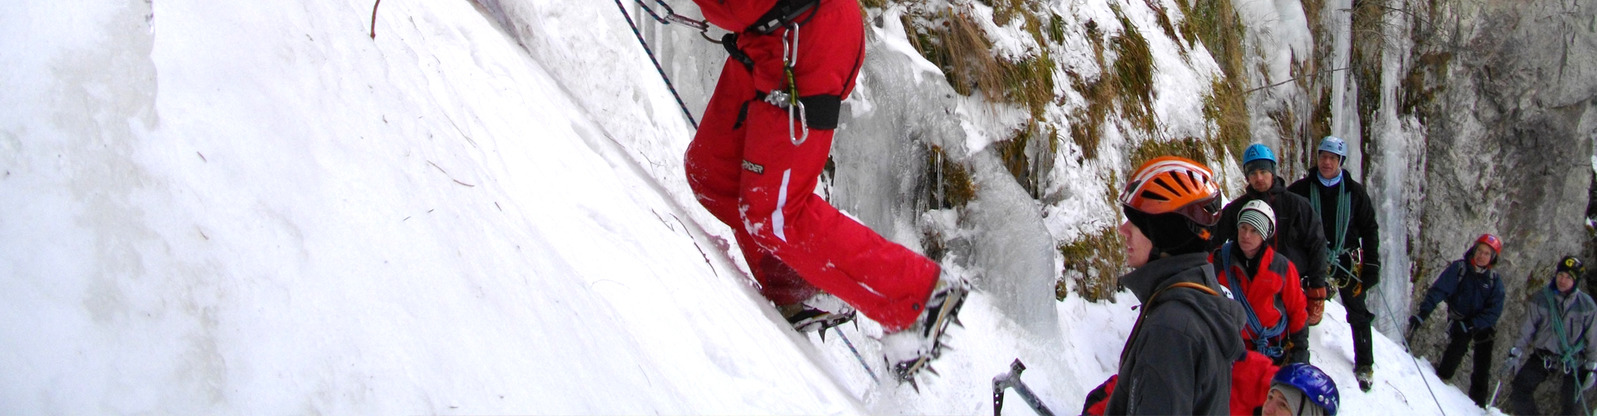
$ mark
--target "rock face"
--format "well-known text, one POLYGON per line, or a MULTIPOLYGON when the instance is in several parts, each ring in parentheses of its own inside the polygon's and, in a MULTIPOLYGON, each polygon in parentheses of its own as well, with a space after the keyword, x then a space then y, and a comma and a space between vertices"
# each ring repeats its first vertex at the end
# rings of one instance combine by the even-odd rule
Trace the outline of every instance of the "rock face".
MULTIPOLYGON (((1352 8, 1352 28, 1377 28, 1384 36, 1353 36, 1352 83, 1383 86, 1381 97, 1360 94, 1357 114, 1367 138, 1364 149, 1371 161, 1364 170, 1373 191, 1398 200, 1376 197, 1383 212, 1382 227, 1401 227, 1407 244, 1382 247, 1388 250, 1406 250, 1412 265, 1406 271, 1388 265, 1383 291, 1392 299, 1391 311, 1377 311, 1401 323, 1450 261, 1459 259, 1477 235, 1490 232, 1503 238, 1505 249, 1496 268, 1504 278, 1507 305, 1499 322, 1494 356, 1500 364, 1517 337, 1525 315, 1525 298, 1547 283, 1557 259, 1571 253, 1593 261, 1589 233, 1583 225, 1592 179, 1593 142, 1597 133, 1597 2, 1435 2, 1357 1, 1352 8), (1406 180, 1380 177, 1391 172, 1413 172, 1421 177, 1406 180), (1387 223, 1396 210, 1406 210, 1407 224, 1387 223), (1359 59, 1361 52, 1380 51, 1383 59, 1359 59), (1381 159, 1382 151, 1403 152, 1409 157, 1381 159), (1387 12, 1360 13, 1367 9, 1387 12)), ((1441 307, 1415 339, 1414 350, 1437 364, 1446 341, 1441 307)), ((1451 382, 1466 387, 1471 366, 1468 359, 1451 382)), ((1382 322, 1382 330, 1395 335, 1391 323, 1382 322)), ((1497 400, 1503 403, 1510 389, 1504 388, 1497 400)), ((1512 375, 1500 376, 1506 388, 1512 375)))

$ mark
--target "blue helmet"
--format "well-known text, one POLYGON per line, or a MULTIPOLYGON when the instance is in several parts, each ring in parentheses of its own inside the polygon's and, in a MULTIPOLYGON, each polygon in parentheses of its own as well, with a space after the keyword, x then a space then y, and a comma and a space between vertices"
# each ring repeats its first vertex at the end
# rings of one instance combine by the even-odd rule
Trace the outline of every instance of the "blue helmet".
POLYGON ((1324 151, 1339 155, 1345 160, 1348 156, 1347 147, 1345 142, 1340 138, 1333 136, 1326 136, 1321 142, 1318 147, 1318 151, 1324 151))
POLYGON ((1263 144, 1255 143, 1246 148, 1243 155, 1243 159, 1242 163, 1245 165, 1255 160, 1268 160, 1273 164, 1277 162, 1273 151, 1268 147, 1263 144))
POLYGON ((1325 409, 1327 414, 1334 416, 1339 405, 1339 394, 1334 381, 1320 369, 1311 365, 1303 363, 1291 363, 1279 369, 1273 378, 1274 382, 1292 386, 1303 392, 1308 399, 1317 405, 1325 409))

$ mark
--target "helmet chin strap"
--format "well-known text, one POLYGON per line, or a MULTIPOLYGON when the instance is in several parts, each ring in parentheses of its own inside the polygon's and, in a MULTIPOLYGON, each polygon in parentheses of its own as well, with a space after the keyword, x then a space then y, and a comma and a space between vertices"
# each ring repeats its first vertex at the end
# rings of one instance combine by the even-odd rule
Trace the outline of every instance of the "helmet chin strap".
MULTIPOLYGON (((1172 256, 1167 250, 1154 243, 1150 239, 1151 247, 1149 251, 1147 262, 1152 262, 1152 261, 1172 256)), ((1175 247, 1182 247, 1189 244, 1198 237, 1194 235, 1174 246, 1175 247)), ((1204 232, 1207 233, 1206 229, 1204 232)))
POLYGON ((1145 265, 1153 261, 1167 256, 1163 249, 1156 243, 1152 243, 1150 238, 1150 248, 1146 256, 1148 256, 1143 263, 1145 265))

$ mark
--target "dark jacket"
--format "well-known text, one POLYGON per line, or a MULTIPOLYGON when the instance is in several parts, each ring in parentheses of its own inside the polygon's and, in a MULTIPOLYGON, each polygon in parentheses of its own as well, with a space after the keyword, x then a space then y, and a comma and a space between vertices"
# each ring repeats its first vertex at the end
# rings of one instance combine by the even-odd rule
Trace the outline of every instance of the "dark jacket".
POLYGON ((1211 252, 1226 241, 1235 240, 1240 210, 1250 200, 1264 200, 1274 211, 1276 222, 1276 233, 1266 242, 1294 263, 1297 267, 1305 284, 1310 288, 1326 287, 1325 272, 1327 267, 1324 254, 1326 245, 1323 228, 1317 215, 1307 200, 1301 196, 1286 191, 1285 183, 1282 178, 1276 176, 1274 185, 1265 192, 1254 191, 1251 187, 1246 187, 1247 192, 1223 207, 1221 219, 1214 230, 1215 237, 1211 239, 1211 252))
MULTIPOLYGON (((1173 288, 1160 294, 1156 302, 1145 306, 1139 323, 1123 349, 1117 384, 1109 398, 1105 414, 1157 414, 1161 415, 1228 414, 1233 363, 1244 355, 1246 351, 1239 335, 1246 319, 1238 301, 1189 288, 1173 288)), ((1195 282, 1223 294, 1204 253, 1192 253, 1155 260, 1122 277, 1120 282, 1146 304, 1154 292, 1179 282, 1195 282)))
MULTIPOLYGON (((1459 321, 1465 324, 1464 331, 1469 332, 1494 327, 1501 314, 1505 295, 1502 281, 1496 270, 1488 268, 1483 271, 1477 271, 1464 260, 1456 260, 1443 272, 1427 291, 1419 310, 1418 316, 1422 319, 1426 319, 1440 302, 1446 301, 1449 309, 1449 317, 1451 321, 1459 321)), ((1474 252, 1473 248, 1465 254, 1465 259, 1471 258, 1474 252)))
MULTIPOLYGON (((1549 286, 1533 294, 1530 299, 1531 307, 1527 309, 1526 317, 1514 346, 1525 352, 1543 351, 1559 355, 1567 354, 1572 359, 1579 359, 1588 362, 1597 362, 1597 305, 1590 296, 1576 288, 1567 294, 1556 291, 1556 277, 1554 282, 1549 282, 1549 286), (1555 320, 1562 323, 1564 339, 1560 341, 1558 331, 1554 326, 1555 320), (1562 351, 1567 345, 1572 351, 1562 351)), ((1573 367, 1581 362, 1568 363, 1573 367)))
POLYGON ((1343 169, 1341 183, 1337 186, 1327 187, 1320 182, 1318 173, 1314 172, 1290 185, 1288 191, 1312 201, 1311 191, 1319 193, 1320 206, 1314 207, 1318 213, 1328 247, 1335 244, 1336 236, 1338 205, 1338 190, 1344 191, 1349 199, 1349 213, 1341 247, 1331 247, 1340 253, 1326 277, 1350 277, 1345 274, 1353 269, 1353 261, 1350 251, 1362 247, 1362 270, 1359 277, 1363 287, 1370 288, 1379 283, 1380 269, 1379 232, 1375 210, 1364 186, 1351 178, 1350 173, 1343 169))

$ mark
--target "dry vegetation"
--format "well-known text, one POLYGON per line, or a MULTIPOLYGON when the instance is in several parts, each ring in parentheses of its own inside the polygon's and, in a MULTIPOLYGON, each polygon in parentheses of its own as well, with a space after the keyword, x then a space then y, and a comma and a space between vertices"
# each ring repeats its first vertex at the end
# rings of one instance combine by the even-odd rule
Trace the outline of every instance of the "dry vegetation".
POLYGON ((975 189, 968 169, 957 160, 951 160, 942 148, 934 145, 927 152, 927 171, 923 176, 929 184, 926 188, 925 200, 932 202, 933 208, 940 209, 959 207, 963 207, 975 197, 975 189))
POLYGON ((1116 85, 1119 89, 1113 93, 1119 99, 1122 116, 1143 132, 1151 133, 1157 128, 1152 107, 1153 93, 1152 85, 1153 69, 1152 56, 1147 41, 1129 20, 1122 15, 1118 15, 1126 32, 1114 40, 1117 57, 1112 66, 1116 85))
POLYGON ((1068 294, 1066 279, 1075 279, 1074 292, 1089 301, 1113 300, 1113 295, 1119 288, 1117 279, 1120 274, 1120 267, 1124 262, 1123 243, 1119 234, 1113 226, 1101 229, 1078 240, 1058 247, 1059 252, 1063 255, 1065 273, 1056 286, 1056 299, 1063 300, 1068 294))
POLYGON ((1046 160, 1036 157, 1040 154, 1052 154, 1059 144, 1057 131, 1038 123, 1033 119, 1028 125, 1016 131, 1014 137, 994 144, 999 153, 1001 162, 1032 198, 1039 198, 1046 183, 1043 178, 1049 165, 1046 160))
MULTIPOLYGON (((908 6, 902 17, 910 42, 923 57, 940 68, 955 92, 968 96, 979 94, 988 102, 1013 104, 1027 109, 1033 117, 1009 139, 993 144, 1007 170, 1036 199, 1047 186, 1047 167, 1060 147, 1061 132, 1082 149, 1084 158, 1098 159, 1106 125, 1128 133, 1134 147, 1124 152, 1132 167, 1160 155, 1178 155, 1213 165, 1214 155, 1237 154, 1250 141, 1243 45, 1244 29, 1229 0, 1178 0, 1184 20, 1173 23, 1164 10, 1156 10, 1163 35, 1176 39, 1183 55, 1200 42, 1219 63, 1223 72, 1203 98, 1203 113, 1211 129, 1202 137, 1161 138, 1153 108, 1153 58, 1147 37, 1116 8, 1121 29, 1118 33, 1105 33, 1098 22, 1086 22, 1085 33, 1101 71, 1089 78, 1073 72, 1062 72, 1046 48, 1024 57, 999 57, 985 28, 992 26, 977 20, 969 2, 937 7, 907 0, 861 0, 862 7, 881 8, 892 2, 908 6), (1065 120, 1048 120, 1048 107, 1063 102, 1054 93, 1056 72, 1066 73, 1070 88, 1084 96, 1086 106, 1070 110, 1065 120), (1068 122, 1068 131, 1055 131, 1055 127, 1068 122)), ((1123 264, 1122 241, 1113 226, 1083 235, 1080 239, 1057 246, 1065 261, 1063 279, 1075 281, 1071 286, 1061 279, 1057 294, 1062 300, 1069 288, 1091 301, 1111 299, 1123 264)), ((1064 41, 1074 22, 1051 13, 1034 0, 974 0, 993 9, 992 25, 1024 29, 1039 45, 1056 45, 1064 41)), ((967 168, 934 146, 927 149, 926 198, 934 209, 965 206, 976 194, 967 168)), ((1278 124, 1291 126, 1299 115, 1284 113, 1274 115, 1278 124)), ((1117 189, 1113 171, 1106 185, 1112 207, 1117 189)), ((928 235, 929 252, 938 252, 940 237, 928 235)))
POLYGON ((1217 129, 1210 132, 1209 141, 1215 144, 1216 154, 1225 149, 1238 154, 1250 140, 1248 116, 1246 102, 1246 83, 1241 75, 1245 70, 1245 58, 1242 43, 1245 29, 1235 12, 1230 0, 1217 0, 1211 1, 1194 0, 1180 3, 1187 18, 1181 25, 1181 31, 1191 39, 1199 39, 1221 66, 1224 75, 1211 86, 1211 94, 1205 98, 1204 115, 1217 129))

